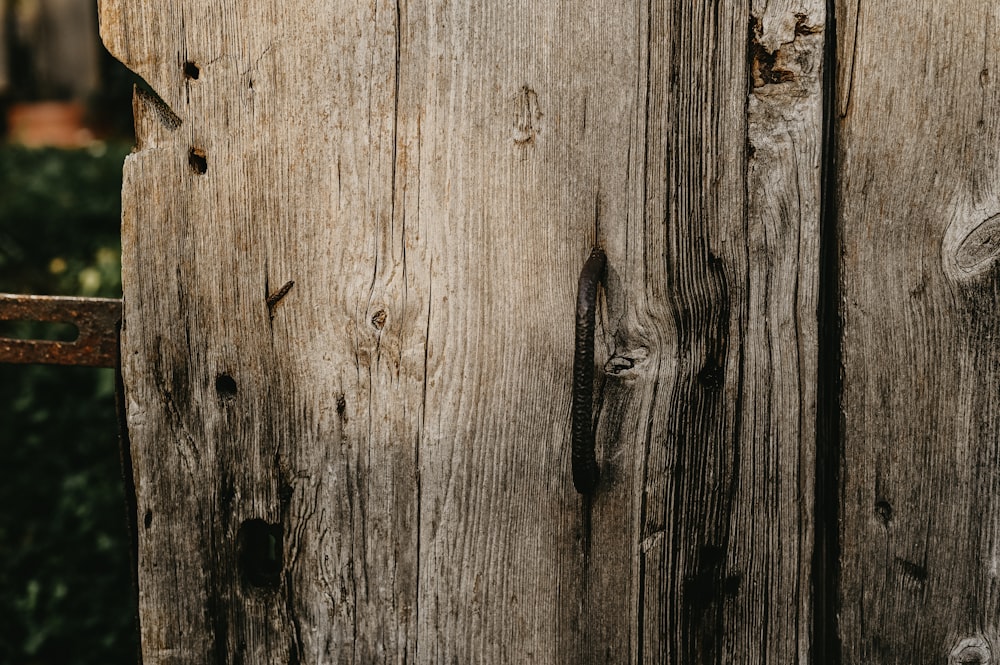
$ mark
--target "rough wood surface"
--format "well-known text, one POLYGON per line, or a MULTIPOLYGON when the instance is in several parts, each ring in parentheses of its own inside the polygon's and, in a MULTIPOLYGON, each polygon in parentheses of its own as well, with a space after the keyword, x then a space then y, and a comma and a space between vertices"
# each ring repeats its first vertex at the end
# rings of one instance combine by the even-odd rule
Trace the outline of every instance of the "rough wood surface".
POLYGON ((589 653, 611 643, 638 662, 808 662, 811 628, 812 489, 815 404, 816 308, 819 202, 823 3, 760 2, 748 8, 652 4, 638 20, 648 31, 639 42, 635 126, 630 130, 631 170, 617 183, 602 174, 602 229, 607 235, 610 276, 607 344, 611 354, 599 433, 614 483, 595 504, 589 570, 598 579, 588 617, 627 615, 631 620, 594 633, 589 653), (631 569, 629 595, 620 594, 613 583, 631 569))
POLYGON ((841 625, 845 663, 988 663, 997 660, 1000 557, 1000 451, 996 434, 1000 425, 1000 359, 997 309, 1000 202, 998 144, 1000 137, 1000 4, 975 0, 921 1, 902 3, 838 3, 838 181, 844 362, 841 625))
POLYGON ((807 662, 810 652, 821 83, 824 5, 820 0, 740 3, 469 2, 248 2, 222 6, 205 0, 101 1, 102 33, 111 51, 146 79, 164 101, 136 94, 138 149, 125 163, 123 372, 136 477, 143 652, 147 663, 596 663, 807 662), (597 439, 603 479, 591 504, 572 490, 569 455, 575 277, 595 241, 607 250, 610 271, 598 321, 597 439))

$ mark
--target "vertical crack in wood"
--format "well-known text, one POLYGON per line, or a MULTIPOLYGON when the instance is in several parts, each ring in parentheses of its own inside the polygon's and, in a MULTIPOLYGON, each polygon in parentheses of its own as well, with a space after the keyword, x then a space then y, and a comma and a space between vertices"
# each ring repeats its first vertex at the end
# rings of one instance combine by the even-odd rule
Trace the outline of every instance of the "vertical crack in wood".
POLYGON ((289 665, 300 665, 306 656, 302 630, 301 621, 297 614, 295 601, 296 597, 293 578, 290 567, 286 567, 284 573, 285 595, 285 609, 292 627, 292 642, 289 648, 289 665))
MULTIPOLYGON (((136 642, 136 664, 142 665, 141 631, 139 607, 139 581, 138 558, 139 545, 138 526, 138 509, 126 409, 125 388, 122 376, 121 339, 124 326, 124 319, 118 325, 118 350, 115 368, 115 386, 116 408, 119 430, 119 446, 127 529, 130 541, 129 554, 131 580, 133 589, 135 638, 136 642)), ((144 522, 149 520, 148 514, 144 522)))
POLYGON ((300 533, 291 532, 296 521, 291 512, 292 503, 295 493, 295 488, 289 476, 282 468, 279 451, 275 450, 273 465, 278 482, 280 524, 287 534, 283 546, 291 556, 285 555, 280 573, 283 583, 285 611, 291 627, 291 638, 289 648, 289 665, 300 665, 307 657, 303 636, 302 621, 297 611, 298 590, 295 585, 294 572, 298 562, 300 533))
POLYGON ((839 611, 840 507, 839 494, 841 451, 841 347, 842 323, 838 306, 840 294, 839 274, 840 240, 837 224, 838 220, 836 169, 837 142, 836 129, 838 117, 836 86, 838 76, 836 67, 837 35, 835 0, 827 0, 827 10, 824 54, 823 101, 822 185, 820 219, 820 270, 818 304, 818 340, 815 481, 815 547, 813 557, 813 651, 816 665, 839 665, 841 657, 837 618, 839 611))
POLYGON ((427 406, 427 398, 431 317, 433 305, 433 257, 429 265, 428 272, 427 319, 425 324, 422 374, 421 397, 421 409, 419 418, 418 431, 414 453, 414 470, 416 477, 416 508, 415 512, 416 524, 416 538, 417 548, 415 561, 414 602, 414 621, 415 631, 413 643, 413 652, 415 661, 419 663, 420 631, 421 553, 423 512, 422 507, 421 450, 425 437, 425 422, 427 406))

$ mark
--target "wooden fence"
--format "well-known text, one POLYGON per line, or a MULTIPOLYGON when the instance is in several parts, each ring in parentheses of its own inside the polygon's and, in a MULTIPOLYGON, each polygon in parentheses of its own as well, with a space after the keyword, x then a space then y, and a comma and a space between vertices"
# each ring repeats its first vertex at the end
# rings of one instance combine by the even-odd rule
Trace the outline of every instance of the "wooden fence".
POLYGON ((245 2, 101 0, 101 30, 107 47, 157 91, 135 97, 138 148, 125 164, 123 373, 134 469, 144 663, 991 663, 1000 619, 1000 368, 997 257, 1000 252, 1000 4, 981 0, 781 0, 606 2, 588 0, 245 2), (597 304, 594 418, 600 480, 594 493, 581 497, 570 479, 576 277, 594 245, 609 262, 597 304))

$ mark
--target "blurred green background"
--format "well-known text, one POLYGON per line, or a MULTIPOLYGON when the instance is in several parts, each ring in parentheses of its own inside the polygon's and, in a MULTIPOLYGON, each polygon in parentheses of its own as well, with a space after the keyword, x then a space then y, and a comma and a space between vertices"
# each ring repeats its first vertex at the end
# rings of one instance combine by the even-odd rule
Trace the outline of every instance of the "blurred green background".
MULTIPOLYGON (((136 643, 127 530, 118 449, 113 370, 0 364, 0 466, 6 477, 0 485, 0 662, 32 664, 134 663, 136 643)), ((5 292, 120 297, 120 238, 119 231, 121 168, 128 144, 108 143, 81 150, 31 149, 8 144, 0 148, 0 289, 5 292)))
MULTIPOLYGON (((113 369, 0 364, 0 526, 0 665, 69 665, 136 664, 137 639, 128 534, 120 469, 113 369)), ((0 292, 120 297, 120 197, 122 162, 131 148, 131 90, 140 81, 103 51, 96 33, 96 0, 0 0, 0 292)), ((2 324, 0 335, 46 335, 52 331, 23 324, 2 324)))

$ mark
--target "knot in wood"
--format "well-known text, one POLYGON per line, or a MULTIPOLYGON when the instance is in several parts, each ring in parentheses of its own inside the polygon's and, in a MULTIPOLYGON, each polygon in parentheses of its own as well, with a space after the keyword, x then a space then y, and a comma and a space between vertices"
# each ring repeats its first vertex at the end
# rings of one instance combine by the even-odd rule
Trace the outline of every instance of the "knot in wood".
POLYGON ((948 665, 987 665, 992 663, 992 656, 991 649, 988 642, 981 637, 966 637, 957 643, 950 653, 948 661, 948 665))

